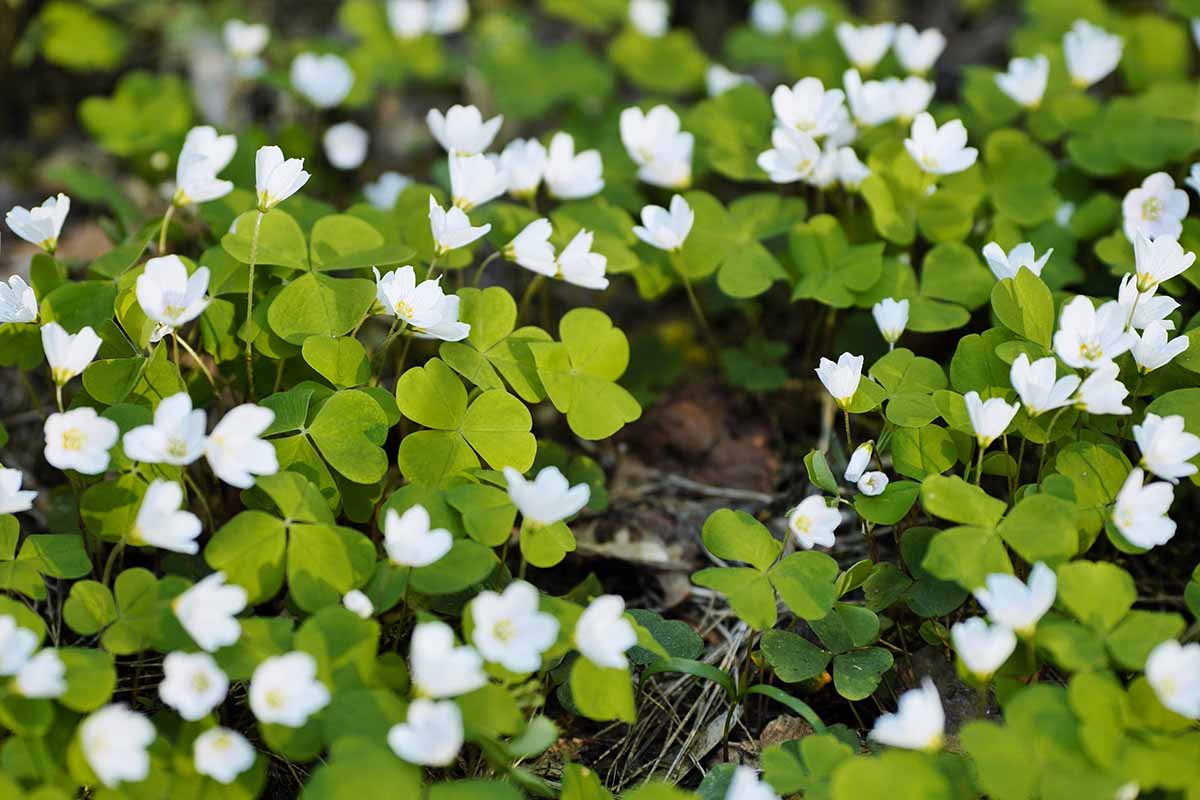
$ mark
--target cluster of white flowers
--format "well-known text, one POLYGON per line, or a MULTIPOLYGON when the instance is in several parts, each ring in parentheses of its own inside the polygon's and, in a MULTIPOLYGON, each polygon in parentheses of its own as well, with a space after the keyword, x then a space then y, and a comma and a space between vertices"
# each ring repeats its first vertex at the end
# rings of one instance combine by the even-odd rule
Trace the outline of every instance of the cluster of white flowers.
POLYGON ((750 7, 749 20, 752 27, 764 34, 774 36, 787 33, 798 39, 807 39, 821 32, 827 24, 828 16, 821 7, 814 5, 805 6, 791 15, 779 0, 755 0, 750 7))
POLYGON ((443 36, 457 33, 465 27, 470 18, 470 8, 467 0, 389 0, 387 7, 388 22, 394 35, 401 40, 408 40, 427 35, 443 36))
POLYGON ((619 119, 619 129, 622 142, 631 159, 638 165, 638 178, 651 185, 680 190, 685 189, 691 184, 694 138, 692 134, 681 130, 681 121, 676 112, 666 105, 656 105, 646 113, 637 107, 624 108, 619 119))
MULTIPOLYGON (((1085 89, 1102 80, 1115 70, 1122 56, 1123 42, 1121 38, 1083 20, 1077 20, 1063 38, 1063 52, 1070 77, 1077 88, 1085 89)), ((1015 58, 1010 61, 1006 72, 995 75, 995 82, 999 89, 1021 107, 1033 110, 1039 107, 1045 94, 1050 72, 1050 61, 1043 53, 1029 58, 1015 58)))
POLYGON ((28 698, 56 698, 66 692, 65 667, 56 650, 50 647, 38 650, 39 636, 34 632, 19 625, 16 619, 9 615, 0 615, 0 676, 11 677, 11 688, 17 695, 28 698))

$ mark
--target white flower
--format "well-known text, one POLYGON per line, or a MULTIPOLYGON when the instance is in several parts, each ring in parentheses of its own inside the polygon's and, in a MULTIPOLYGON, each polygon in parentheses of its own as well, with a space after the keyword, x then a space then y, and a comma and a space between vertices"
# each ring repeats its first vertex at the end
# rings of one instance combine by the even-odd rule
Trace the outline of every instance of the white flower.
POLYGON ((247 23, 238 19, 230 19, 224 25, 222 30, 223 40, 227 51, 236 59, 240 61, 249 61, 258 57, 265 48, 270 38, 270 30, 267 25, 247 23))
POLYGON ((723 800, 778 800, 778 796, 770 785, 759 778, 754 768, 739 764, 734 770, 733 775, 723 800))
POLYGON ((342 603, 345 608, 363 619, 370 619, 374 614, 374 606, 368 596, 358 589, 354 589, 344 594, 342 603))
POLYGON ((119 429, 116 423, 98 415, 94 408, 81 407, 74 410, 51 414, 44 425, 45 443, 44 457, 51 465, 62 470, 73 469, 88 475, 97 475, 106 471, 110 462, 109 451, 116 443, 119 436, 119 429))
POLYGON ((1055 211, 1054 218, 1057 225, 1062 228, 1069 230, 1071 221, 1074 215, 1076 208, 1075 203, 1066 201, 1059 204, 1055 211))
POLYGON ((1136 781, 1131 781, 1121 785, 1113 795, 1111 800, 1136 800, 1140 793, 1140 786, 1136 781))
POLYGON ((1174 712, 1191 719, 1200 719, 1200 643, 1181 644, 1172 638, 1157 645, 1148 656, 1145 667, 1146 677, 1162 705, 1174 712))
POLYGON ((275 474, 279 469, 274 445, 258 437, 274 422, 275 414, 270 409, 252 404, 242 404, 229 411, 214 428, 205 443, 205 454, 208 462, 215 475, 223 481, 233 486, 244 489, 252 486, 256 476, 275 474))
POLYGON ((263 146, 256 153, 256 191, 258 210, 264 213, 298 192, 310 178, 310 174, 303 169, 304 162, 302 158, 285 159, 282 150, 276 146, 263 146))
POLYGON ((177 711, 184 720, 195 721, 205 717, 225 699, 229 686, 229 680, 209 653, 195 653, 173 652, 166 655, 163 661, 164 678, 159 686, 159 695, 164 703, 177 711))
POLYGON ((327 159, 332 166, 340 170, 356 170, 366 159, 369 142, 369 133, 355 122, 347 121, 332 126, 325 131, 322 140, 324 151, 327 159))
POLYGON ((630 0, 628 14, 631 25, 639 32, 645 36, 653 38, 659 38, 666 34, 669 28, 670 5, 666 0, 630 0))
POLYGON ((432 10, 429 0, 389 0, 387 7, 387 15, 390 28, 396 37, 402 39, 413 39, 430 32, 432 10))
POLYGON ((1007 72, 995 74, 995 82, 1000 90, 1018 104, 1029 109, 1039 108, 1045 92, 1049 74, 1049 61, 1045 55, 1038 54, 1032 58, 1014 58, 1009 61, 1007 72))
POLYGON ((19 469, 7 468, 0 468, 0 514, 13 514, 30 510, 38 494, 36 490, 21 490, 23 475, 19 469))
POLYGON ((90 326, 85 326, 77 334, 69 334, 56 322, 50 322, 41 327, 41 336, 45 356, 51 370, 51 377, 56 384, 61 386, 83 371, 95 357, 102 341, 90 326))
POLYGON ((317 663, 308 652, 294 651, 283 655, 265 658, 254 670, 248 692, 249 704, 259 722, 295 728, 302 727, 312 715, 324 708, 330 701, 329 689, 317 678, 317 663))
POLYGON ((792 36, 799 39, 809 39, 822 31, 828 20, 826 12, 818 6, 809 5, 802 8, 793 16, 790 28, 792 36))
POLYGON ((907 691, 900 697, 897 712, 885 714, 877 718, 869 737, 879 742, 890 746, 909 749, 934 751, 940 749, 943 743, 945 718, 943 709, 937 689, 929 677, 924 677, 921 687, 907 691))
POLYGON ((569 518, 586 506, 590 498, 590 487, 586 484, 578 484, 572 487, 566 478, 557 467, 549 466, 541 469, 533 481, 529 481, 515 468, 505 467, 503 472, 507 483, 509 497, 525 519, 535 525, 546 526, 569 518))
POLYGON ((822 149, 812 172, 805 178, 805 182, 822 190, 827 189, 837 183, 837 148, 827 141, 826 146, 822 149))
MULTIPOLYGON (((1148 237, 1140 228, 1134 231, 1133 240, 1135 255, 1135 270, 1137 290, 1141 293, 1153 292, 1159 284, 1183 273, 1194 263, 1196 256, 1193 252, 1185 252, 1173 234, 1165 233, 1153 239, 1148 237)), ((1186 200, 1182 207, 1185 215, 1187 206, 1186 200)), ((1174 190, 1182 194, 1183 190, 1174 190)))
POLYGON ((153 424, 138 426, 124 434, 122 445, 126 455, 133 460, 145 463, 164 463, 180 466, 192 463, 204 453, 206 444, 205 439, 206 415, 203 409, 193 409, 191 399, 187 392, 179 392, 160 401, 155 411, 153 424))
POLYGON ((432 235, 435 243, 435 253, 440 256, 471 243, 486 235, 491 229, 491 223, 476 227, 472 226, 467 214, 461 209, 452 206, 447 210, 443 210, 434 197, 430 194, 429 203, 430 207, 429 214, 432 235))
POLYGON ((94 712, 80 724, 78 735, 82 752, 92 770, 103 785, 113 789, 123 782, 136 783, 145 779, 149 772, 150 761, 147 749, 157 736, 154 726, 146 717, 129 709, 125 704, 110 704, 94 712))
POLYGON ((133 528, 127 536, 131 544, 152 546, 171 551, 189 554, 196 554, 200 548, 196 540, 201 532, 201 521, 191 512, 179 509, 184 499, 182 487, 173 481, 156 479, 149 484, 138 511, 133 528))
POLYGON ((451 548, 454 542, 451 533, 443 528, 432 529, 430 516, 424 506, 416 503, 401 515, 394 509, 387 509, 384 525, 384 547, 389 559, 396 565, 411 567, 423 567, 438 562, 451 548))
POLYGON ((772 148, 759 154, 756 161, 758 165, 774 183, 790 183, 805 179, 812 175, 822 154, 821 150, 812 138, 807 134, 789 127, 776 126, 772 132, 772 148))
POLYGON ((712 64, 706 69, 705 80, 707 94, 711 97, 716 97, 742 84, 750 83, 754 80, 749 76, 734 72, 719 64, 712 64))
POLYGON ((405 722, 395 725, 389 730, 387 738, 390 747, 397 756, 413 764, 438 767, 448 766, 454 762, 464 742, 464 732, 461 712, 457 704, 450 700, 434 701, 418 697, 409 704, 405 722))
POLYGON ((498 160, 481 154, 466 156, 451 154, 449 158, 449 168, 452 191, 453 206, 469 211, 503 194, 508 189, 505 177, 498 160))
POLYGON ((856 191, 871 173, 869 167, 861 161, 853 148, 849 147, 839 147, 836 152, 836 159, 835 164, 837 179, 847 191, 856 191))
POLYGON ((299 54, 292 62, 290 73, 291 86, 318 109, 329 109, 341 103, 349 93, 354 84, 355 78, 354 73, 346 61, 334 54, 319 55, 309 52, 299 54))
POLYGON ((1167 364, 1177 356, 1188 349, 1190 340, 1187 336, 1179 336, 1169 340, 1167 330, 1162 322, 1154 321, 1146 326, 1141 336, 1131 349, 1133 358, 1142 373, 1146 374, 1167 364))
POLYGON ((467 0, 431 0, 430 7, 430 31, 435 34, 442 35, 455 33, 463 29, 469 20, 470 14, 470 8, 467 0))
POLYGON ((514 581, 500 594, 485 589, 472 600, 470 607, 473 622, 472 643, 487 661, 498 663, 514 673, 529 673, 537 671, 541 664, 541 654, 553 645, 558 635, 559 624, 555 616, 539 611, 539 595, 536 588, 524 581, 514 581))
POLYGON ((8 279, 7 283, 0 281, 0 323, 25 323, 34 322, 37 318, 39 311, 37 299, 34 291, 20 275, 13 275, 8 279))
POLYGON ((441 288, 439 279, 427 280, 417 284, 414 267, 406 265, 383 276, 373 267, 377 285, 377 300, 389 312, 405 323, 411 329, 420 334, 447 341, 459 341, 467 337, 470 331, 470 325, 459 321, 459 299, 457 295, 446 295, 441 288))
POLYGON ((1156 294, 1157 286, 1146 292, 1138 292, 1136 274, 1128 273, 1122 279, 1118 294, 1118 301, 1121 305, 1129 322, 1128 327, 1134 330, 1141 330, 1154 322, 1160 322, 1166 331, 1175 330, 1175 323, 1167 317, 1179 308, 1179 303, 1169 296, 1156 294))
POLYGON ((970 673, 979 681, 986 682, 1004 664, 1015 649, 1017 642, 1017 637, 1011 629, 999 624, 989 625, 982 617, 974 617, 951 626, 951 636, 955 649, 970 673))
POLYGON ((836 38, 851 63, 857 69, 865 73, 871 72, 883 58, 892 44, 896 31, 896 26, 889 22, 873 25, 855 26, 847 22, 840 22, 835 29, 836 38))
POLYGON ((637 107, 627 108, 621 112, 619 123, 622 141, 630 157, 639 167, 639 179, 650 184, 670 188, 684 188, 691 182, 691 164, 694 141, 692 134, 682 131, 678 115, 666 105, 659 105, 644 113, 637 107))
POLYGON ((233 182, 217 178, 217 174, 227 166, 236 151, 237 139, 233 134, 221 135, 212 126, 198 126, 191 129, 186 137, 177 162, 176 177, 176 191, 172 201, 177 206, 185 206, 192 203, 202 203, 222 197, 233 190, 233 182))
POLYGON ((669 210, 656 205, 646 205, 641 212, 642 225, 633 227, 634 233, 640 240, 656 248, 668 251, 678 251, 682 248, 693 226, 695 219, 694 211, 681 195, 675 194, 671 200, 669 210))
POLYGON ((974 590, 975 597, 993 622, 1012 629, 1023 638, 1032 636, 1040 619, 1052 606, 1056 595, 1057 579, 1056 574, 1042 562, 1037 562, 1030 571, 1027 585, 1015 576, 1004 573, 994 573, 987 575, 984 587, 974 590))
POLYGON ((602 595, 593 599, 577 620, 574 632, 574 643, 580 654, 596 665, 604 668, 623 669, 629 667, 625 652, 637 643, 636 631, 624 616, 625 608, 624 599, 617 595, 602 595))
POLYGON ((818 367, 815 371, 822 383, 841 408, 845 409, 857 391, 861 378, 863 356, 854 356, 847 352, 840 355, 836 363, 822 356, 818 367))
POLYGON ((1079 18, 1063 37, 1063 48, 1067 67, 1075 86, 1079 88, 1087 88, 1108 76, 1117 66, 1122 56, 1123 44, 1122 38, 1079 18))
POLYGON ((1182 220, 1187 215, 1190 203, 1186 191, 1176 188, 1173 179, 1166 172, 1157 172, 1146 177, 1140 186, 1130 190, 1122 200, 1123 229, 1128 239, 1134 243, 1138 263, 1139 287, 1143 292, 1149 287, 1142 282, 1142 274, 1153 275, 1156 269, 1165 273, 1170 268, 1177 268, 1175 275, 1187 268, 1195 258, 1189 253, 1190 259, 1184 256, 1177 241, 1172 248, 1168 242, 1178 238, 1182 230, 1182 220), (1148 247, 1149 242, 1139 245, 1139 234, 1153 240, 1156 247, 1148 247), (1147 259, 1147 266, 1143 268, 1141 261, 1147 259))
POLYGON ((1184 178, 1184 183, 1198 193, 1200 193, 1200 163, 1193 163, 1190 168, 1188 177, 1184 178))
POLYGON ((247 593, 241 586, 226 583, 226 578, 223 572, 216 572, 207 576, 182 593, 172 601, 172 610, 189 636, 205 651, 213 652, 237 642, 241 633, 241 627, 236 615, 245 609, 247 601, 247 593))
POLYGON ((210 278, 209 268, 200 266, 189 276, 185 265, 176 254, 148 259, 143 273, 136 280, 136 294, 139 305, 147 317, 158 324, 149 340, 154 343, 199 316, 209 306, 210 298, 206 297, 210 278))
POLYGON ((498 115, 485 122, 479 109, 473 105, 454 105, 444 113, 436 109, 431 109, 426 116, 426 122, 433 137, 449 154, 464 155, 481 154, 487 150, 495 138, 503 121, 503 115, 498 115))
POLYGON ((1000 245, 994 241, 989 243, 983 248, 982 253, 988 266, 998 280, 1013 279, 1022 267, 1027 269, 1035 275, 1040 277, 1046 263, 1053 252, 1053 248, 1048 248, 1041 258, 1037 258, 1032 243, 1022 242, 1006 253, 1000 245))
POLYGON ((573 136, 564 132, 558 132, 552 138, 549 146, 544 178, 549 194, 561 199, 579 199, 598 194, 604 187, 602 160, 599 151, 591 149, 576 154, 573 136))
POLYGON ((487 677, 483 670, 482 658, 475 649, 467 645, 459 646, 455 644, 453 631, 444 623, 435 621, 420 623, 414 628, 411 639, 410 660, 412 682, 419 695, 432 698, 447 698, 469 693, 487 684, 487 677))
POLYGON ((393 210, 400 195, 413 182, 411 178, 394 171, 385 171, 379 175, 376 181, 367 183, 363 188, 363 194, 372 206, 385 210, 393 210))
POLYGON ((916 76, 909 76, 902 80, 890 79, 888 85, 892 87, 897 118, 902 122, 907 122, 915 118, 917 114, 926 111, 935 94, 936 86, 931 82, 916 76))
POLYGON ((863 474, 857 482, 857 487, 860 492, 867 496, 878 496, 884 492, 889 482, 887 475, 883 472, 879 471, 870 471, 863 474))
POLYGON ((1144 485, 1145 472, 1139 467, 1131 470, 1117 496, 1112 515, 1112 521, 1125 539, 1139 548, 1148 549, 1165 544, 1173 537, 1176 531, 1176 523, 1167 515, 1173 500, 1173 486, 1166 482, 1154 482, 1144 485))
POLYGON ((1004 433, 1020 408, 1020 403, 1009 404, 1002 398, 995 397, 982 401, 978 392, 970 391, 964 396, 967 412, 979 446, 984 449, 1004 433))
POLYGON ((230 784, 241 774, 252 767, 256 758, 255 749, 243 735, 231 729, 222 727, 215 727, 202 732, 193 742, 193 761, 197 773, 208 776, 222 784, 230 784))
POLYGON ((29 209, 19 206, 14 207, 6 214, 6 224, 18 237, 51 253, 56 249, 58 240, 70 208, 70 198, 60 192, 56 197, 47 198, 42 205, 29 209))
POLYGON ((817 546, 832 547, 835 542, 834 532, 842 520, 840 513, 836 508, 829 507, 822 495, 811 495, 789 512, 787 519, 789 528, 801 548, 808 550, 817 546))
POLYGON ((1200 454, 1200 437, 1186 431, 1184 418, 1180 415, 1160 416, 1149 412, 1140 425, 1134 425, 1132 429, 1134 438, 1142 454, 1141 465, 1159 477, 1174 483, 1180 478, 1191 476, 1197 472, 1197 466, 1189 462, 1200 454))
POLYGON ((877 302, 872 308, 872 315, 883 338, 890 344, 897 342, 903 333, 908 323, 910 303, 907 299, 896 300, 889 297, 877 302))
POLYGON ((22 665, 16 676, 15 683, 16 690, 21 696, 29 698, 57 698, 66 692, 65 667, 56 650, 48 648, 38 652, 22 665))
POLYGON ((923 112, 914 119, 910 138, 904 140, 905 146, 911 156, 925 172, 936 175, 945 175, 963 171, 974 164, 978 155, 977 148, 967 147, 967 131, 960 120, 951 120, 939 128, 930 114, 923 112))
POLYGON ((526 198, 536 195, 545 171, 547 156, 546 149, 539 140, 532 138, 512 140, 500 154, 500 164, 509 193, 518 198, 526 198))
POLYGON ((751 26, 760 32, 770 35, 776 35, 783 32, 788 23, 788 13, 779 0, 754 0, 750 8, 749 19, 751 26))
POLYGON ((827 90, 819 78, 809 77, 796 82, 793 86, 781 85, 776 87, 771 98, 776 118, 781 125, 794 129, 815 138, 820 138, 833 132, 839 124, 844 107, 845 95, 842 90, 834 88, 827 90))
POLYGON ((884 82, 872 80, 864 82, 857 69, 849 69, 844 73, 843 80, 847 103, 855 121, 860 125, 867 127, 879 125, 892 119, 897 115, 894 86, 884 82))
POLYGON ((530 223, 517 234, 504 250, 505 257, 523 267, 539 274, 554 278, 557 274, 558 268, 554 247, 549 240, 553 232, 552 224, 548 219, 540 218, 530 223))
POLYGON ((843 477, 846 481, 856 484, 864 474, 874 451, 874 441, 867 441, 857 447, 850 458, 843 477))
POLYGON ((1096 310, 1089 297, 1077 296, 1063 306, 1060 314, 1059 328, 1053 336, 1054 351, 1068 366, 1078 369, 1094 369, 1128 351, 1138 339, 1132 331, 1126 331, 1125 326, 1128 315, 1125 307, 1116 301, 1109 301, 1096 310))
POLYGON ((557 260, 557 276, 568 283, 590 289, 602 290, 608 287, 609 282, 605 275, 607 264, 606 256, 591 251, 595 235, 590 231, 582 228, 561 252, 557 260))
POLYGON ((1115 362, 1108 362, 1101 365, 1083 380, 1074 399, 1075 407, 1092 414, 1126 415, 1132 413, 1132 409, 1122 403, 1129 391, 1118 378, 1119 368, 1115 362))
POLYGON ((0 675, 9 676, 18 674, 21 668, 29 659, 37 648, 39 642, 38 637, 34 632, 18 625, 16 619, 10 615, 0 615, 0 675))
POLYGON ((1043 413, 1069 405, 1073 394, 1080 384, 1080 378, 1072 373, 1056 380, 1057 370, 1057 361, 1052 355, 1039 359, 1031 364, 1026 353, 1020 353, 1014 361, 1010 370, 1010 380, 1029 416, 1035 417, 1043 413))
POLYGON ((894 51, 901 65, 907 72, 917 75, 923 75, 929 71, 945 49, 946 37, 936 28, 931 28, 918 32, 916 28, 906 23, 900 25, 895 32, 894 51))

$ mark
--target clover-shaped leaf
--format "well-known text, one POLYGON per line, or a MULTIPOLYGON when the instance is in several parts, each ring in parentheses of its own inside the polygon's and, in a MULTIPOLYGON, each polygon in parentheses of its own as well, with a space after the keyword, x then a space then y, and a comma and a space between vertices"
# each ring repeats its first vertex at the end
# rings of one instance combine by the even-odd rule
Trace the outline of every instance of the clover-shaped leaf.
POLYGON ((410 479, 436 485, 457 472, 480 465, 480 460, 497 469, 508 465, 524 471, 532 464, 536 451, 536 441, 531 432, 532 419, 526 407, 516 398, 501 389, 483 391, 468 405, 466 391, 457 375, 441 359, 433 358, 421 367, 415 367, 405 372, 397 383, 396 395, 397 405, 403 415, 429 429, 410 434, 401 443, 398 459, 402 472, 410 479))
POLYGON ((274 265, 296 270, 305 270, 309 269, 308 248, 304 233, 294 217, 280 208, 275 208, 263 215, 259 222, 257 210, 246 211, 237 218, 232 231, 222 237, 221 245, 227 253, 241 263, 249 264, 253 253, 256 265, 274 265), (257 222, 258 230, 257 250, 253 246, 254 233, 257 222))
POLYGON ((372 281, 355 278, 333 278, 325 274, 307 273, 286 285, 267 305, 267 320, 271 331, 290 344, 301 345, 308 336, 317 335, 336 337, 347 334, 358 324, 375 300, 375 286, 372 281))
POLYGON ((468 288, 459 291, 461 320, 472 327, 466 341, 442 343, 439 350, 441 358, 460 375, 482 389, 503 389, 506 382, 519 397, 528 402, 539 402, 545 395, 529 343, 552 341, 550 335, 536 326, 527 326, 514 330, 517 319, 517 305, 508 291, 500 287, 490 287, 483 290, 468 288))
POLYGON ((313 442, 331 467, 353 483, 370 484, 381 479, 386 472, 388 459, 381 447, 386 440, 389 426, 386 414, 371 396, 361 390, 347 389, 336 393, 321 405, 307 430, 313 442))
POLYGON ((624 425, 641 417, 641 407, 633 396, 615 382, 624 373, 629 357, 628 340, 603 312, 588 308, 576 308, 564 315, 559 326, 560 342, 536 343, 529 345, 536 361, 538 373, 554 406, 566 416, 571 430, 584 439, 601 439, 612 435, 624 425))

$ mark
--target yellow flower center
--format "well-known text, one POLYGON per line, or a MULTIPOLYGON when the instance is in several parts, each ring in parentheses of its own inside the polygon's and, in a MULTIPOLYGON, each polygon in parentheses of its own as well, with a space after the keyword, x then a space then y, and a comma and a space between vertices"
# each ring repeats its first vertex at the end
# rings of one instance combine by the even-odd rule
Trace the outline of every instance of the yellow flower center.
POLYGON ((515 636, 516 632, 515 627, 510 619, 503 619, 494 624, 493 633, 496 638, 503 642, 508 642, 515 636))
POLYGON ((168 455, 174 458, 180 459, 186 457, 187 453, 187 446, 185 440, 176 438, 168 440, 166 450, 168 455))
POLYGON ((78 451, 82 449, 86 443, 86 436, 77 428, 72 428, 63 432, 62 437, 62 445, 63 449, 71 451, 78 451))
POLYGON ((937 168, 938 164, 937 159, 933 156, 929 154, 924 154, 921 159, 922 166, 931 171, 937 168))
POLYGON ((806 534, 810 532, 812 525, 811 519, 806 516, 801 516, 794 519, 793 526, 798 532, 806 534))
POLYGON ((1103 355, 1103 351, 1100 346, 1092 342, 1080 342, 1079 352, 1082 358, 1088 361, 1093 361, 1101 359, 1103 355))
POLYGON ((211 682, 206 674, 201 672, 193 673, 192 680, 193 689, 197 692, 204 692, 211 687, 211 682))
POLYGON ((283 708, 286 702, 286 697, 284 693, 281 689, 271 689, 266 694, 264 699, 267 705, 273 709, 279 709, 283 708))
POLYGON ((185 311, 184 307, 176 305, 167 305, 164 310, 164 316, 171 319, 177 318, 185 311))
POLYGON ((1150 221, 1157 221, 1163 211, 1161 201, 1156 197, 1150 197, 1143 201, 1141 210, 1143 219, 1150 221))
POLYGON ((413 315, 413 308, 406 300, 397 300, 394 305, 394 309, 397 316, 403 319, 410 319, 413 315))

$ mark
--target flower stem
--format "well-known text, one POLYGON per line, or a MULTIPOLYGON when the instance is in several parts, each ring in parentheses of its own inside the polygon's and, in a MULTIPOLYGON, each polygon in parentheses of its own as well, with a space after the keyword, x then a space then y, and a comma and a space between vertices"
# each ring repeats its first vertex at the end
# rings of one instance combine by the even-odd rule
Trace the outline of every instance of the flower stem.
POLYGON ((250 262, 248 271, 247 314, 246 320, 247 332, 246 364, 247 374, 248 394, 251 400, 255 400, 256 394, 253 371, 253 340, 257 337, 253 320, 253 303, 255 268, 256 264, 259 236, 264 213, 260 210, 257 214, 251 240, 250 262))
POLYGON ((435 254, 431 260, 428 267, 425 279, 428 280, 432 280, 436 278, 439 273, 438 265, 439 261, 439 256, 435 254))
MULTIPOLYGON (((217 390, 217 386, 211 373, 195 351, 177 332, 173 331, 172 335, 176 344, 181 345, 190 356, 203 373, 215 392, 217 390)), ((178 366, 178 358, 176 360, 178 366)))
POLYGON ((1051 438, 1054 426, 1061 415, 1068 407, 1064 406, 1057 410, 1046 429, 1046 442, 1043 443, 1037 474, 1035 477, 1036 481, 1040 483, 1047 453, 1051 438))
POLYGON ((200 504, 204 513, 208 526, 210 532, 215 532, 215 521, 210 507, 206 497, 194 480, 184 467, 182 474, 185 483, 193 494, 200 504))
POLYGON ((851 435, 851 431, 849 413, 847 407, 842 407, 845 433, 847 452, 852 454, 853 450, 853 443, 851 435))
POLYGON ((708 346, 714 365, 719 365, 720 350, 710 328, 702 307, 692 285, 680 252, 675 250, 671 255, 671 261, 679 276, 689 301, 690 306, 708 346))
POLYGON ((55 381, 55 388, 57 404, 59 412, 64 412, 64 407, 62 393, 62 384, 55 381))
POLYGON ((522 320, 533 297, 541 287, 545 280, 545 276, 541 274, 537 274, 530 282, 522 295, 519 305, 517 317, 518 323, 522 320))
POLYGON ((110 552, 105 564, 102 577, 102 584, 106 586, 110 586, 110 577, 117 558, 123 551, 125 547, 125 540, 123 538, 115 544, 110 552))
POLYGON ((978 451, 978 457, 974 481, 975 485, 979 485, 981 480, 984 455, 986 448, 981 445, 978 451))
POLYGON ((487 266, 493 261, 500 257, 500 251, 496 251, 490 255, 481 263, 476 272, 472 285, 475 287, 479 286, 482 276, 487 266))
POLYGON ((170 222, 172 220, 176 207, 173 201, 166 210, 162 219, 158 240, 158 253, 160 256, 165 254, 166 240, 170 222))

